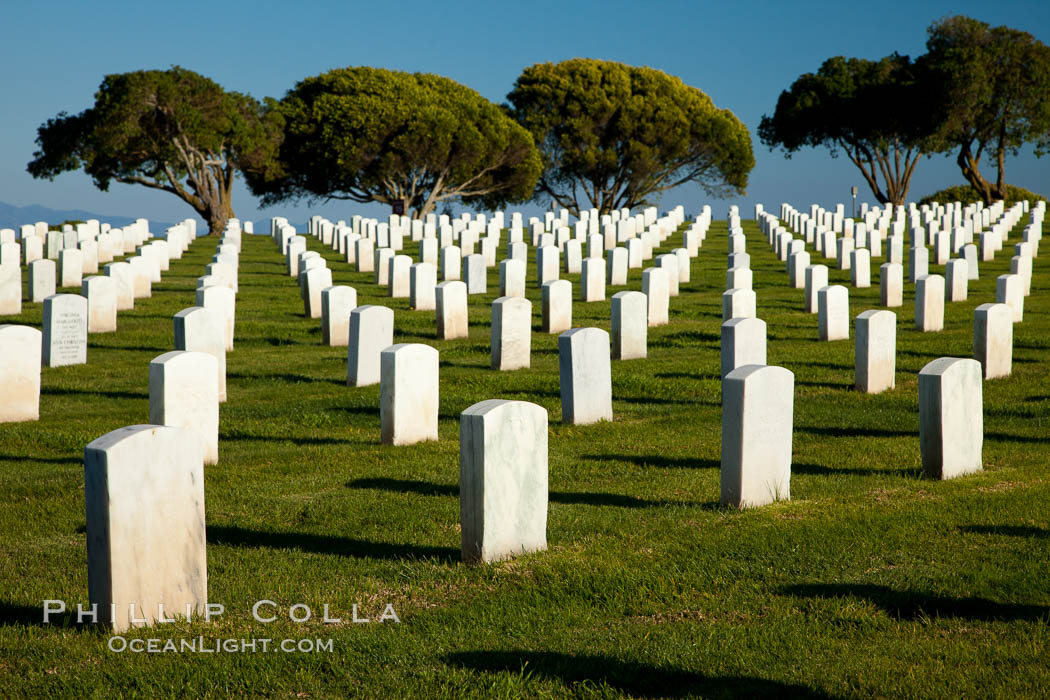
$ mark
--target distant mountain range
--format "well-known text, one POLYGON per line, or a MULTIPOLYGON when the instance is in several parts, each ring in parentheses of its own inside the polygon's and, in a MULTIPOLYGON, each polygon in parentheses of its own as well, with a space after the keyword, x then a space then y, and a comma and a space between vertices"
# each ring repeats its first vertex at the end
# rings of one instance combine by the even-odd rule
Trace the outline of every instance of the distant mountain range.
MULTIPOLYGON (((59 224, 66 220, 81 220, 96 219, 103 223, 108 223, 114 227, 122 227, 134 222, 136 218, 103 215, 81 210, 58 210, 38 205, 32 205, 20 207, 0 202, 0 228, 12 228, 17 231, 21 225, 32 224, 38 221, 45 221, 52 225, 59 224)), ((150 220, 150 229, 155 234, 174 224, 167 222, 162 222, 150 220)))

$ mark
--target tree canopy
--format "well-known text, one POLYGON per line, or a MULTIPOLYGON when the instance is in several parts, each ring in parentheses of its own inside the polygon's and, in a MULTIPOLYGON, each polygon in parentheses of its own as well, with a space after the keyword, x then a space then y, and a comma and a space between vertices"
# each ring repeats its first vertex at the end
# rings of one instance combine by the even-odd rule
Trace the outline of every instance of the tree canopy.
POLYGON ((39 147, 27 169, 34 177, 52 179, 60 173, 83 168, 100 190, 107 191, 111 181, 140 185, 172 193, 191 205, 208 223, 211 233, 220 233, 233 213, 231 194, 235 170, 249 167, 261 169, 269 159, 280 138, 280 123, 254 98, 224 89, 208 78, 177 66, 165 71, 153 70, 107 75, 95 96, 94 106, 74 116, 63 112, 39 127, 36 142, 39 147))
POLYGON ((530 198, 541 169, 540 157, 528 132, 478 93, 446 77, 365 67, 347 67, 300 81, 277 106, 285 124, 284 139, 272 168, 246 172, 249 187, 268 204, 297 199, 345 199, 358 202, 381 202, 419 218, 426 215, 441 201, 456 200, 489 207, 530 198))
POLYGON ((591 59, 574 59, 562 62, 537 64, 523 70, 508 97, 513 114, 532 134, 542 154, 544 170, 536 192, 579 215, 582 205, 588 202, 603 214, 617 208, 642 206, 666 190, 688 182, 696 182, 712 197, 744 192, 754 162, 748 130, 729 110, 717 109, 706 94, 659 70, 591 59))
POLYGON ((911 178, 919 159, 929 148, 928 139, 934 128, 925 99, 927 91, 923 75, 907 57, 894 54, 877 61, 838 56, 827 59, 816 73, 803 74, 779 97, 774 114, 762 118, 758 131, 761 141, 771 149, 780 146, 788 156, 804 147, 827 147, 834 158, 840 149, 860 171, 876 199, 882 203, 902 204, 906 200, 911 178))
POLYGON ((956 159, 964 178, 979 192, 986 203, 1008 197, 1005 180, 1005 159, 1007 154, 1015 154, 1024 143, 1036 143, 1038 156, 1050 149, 1050 48, 1026 32, 1002 26, 994 28, 983 22, 964 16, 951 16, 933 23, 928 30, 927 53, 922 60, 931 75, 938 128, 936 134, 938 150, 947 151, 958 149, 956 159), (997 172, 995 183, 988 181, 979 169, 984 157, 993 158, 997 172))

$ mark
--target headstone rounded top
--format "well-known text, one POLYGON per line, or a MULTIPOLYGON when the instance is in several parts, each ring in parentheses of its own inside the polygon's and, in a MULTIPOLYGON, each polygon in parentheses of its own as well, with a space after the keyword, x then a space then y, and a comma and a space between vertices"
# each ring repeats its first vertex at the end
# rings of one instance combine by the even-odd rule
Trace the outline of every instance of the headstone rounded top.
POLYGON ((859 319, 869 320, 874 319, 891 318, 896 319, 896 315, 894 312, 884 309, 874 309, 861 312, 857 317, 859 319))
POLYGON ((783 367, 772 365, 766 365, 751 364, 738 367, 730 372, 725 376, 725 380, 730 381, 743 381, 753 376, 761 374, 763 378, 772 380, 781 379, 789 380, 793 382, 794 378, 794 373, 783 367))
POLYGON ((761 327, 764 331, 766 327, 766 322, 763 320, 756 317, 735 317, 726 321, 721 324, 722 328, 729 327, 748 326, 753 325, 757 327, 761 327))
POLYGON ((477 416, 511 412, 519 413, 526 412, 534 413, 537 417, 542 416, 545 420, 548 414, 546 409, 534 403, 516 400, 488 399, 473 404, 462 412, 460 416, 477 416))
POLYGON ((602 338, 608 343, 609 333, 603 329, 591 327, 582 327, 568 330, 559 335, 559 339, 570 339, 578 336, 587 339, 595 339, 602 338))
POLYGON ((154 438, 159 437, 182 445, 186 445, 186 449, 191 449, 195 445, 201 453, 200 459, 203 463, 203 449, 200 445, 200 441, 188 430, 176 427, 145 424, 140 424, 118 428, 92 441, 85 446, 85 455, 90 451, 108 451, 115 447, 135 449, 136 445, 141 443, 152 452, 155 447, 154 438))
POLYGON ((932 361, 925 365, 920 371, 920 376, 944 376, 948 374, 954 374, 966 372, 974 372, 980 378, 981 368, 980 364, 976 359, 966 358, 944 357, 932 361))

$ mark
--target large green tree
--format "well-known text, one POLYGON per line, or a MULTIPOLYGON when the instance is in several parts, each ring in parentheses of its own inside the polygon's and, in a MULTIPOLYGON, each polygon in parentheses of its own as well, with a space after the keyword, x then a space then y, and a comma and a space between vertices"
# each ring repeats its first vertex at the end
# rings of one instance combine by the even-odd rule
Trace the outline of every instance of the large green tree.
POLYGON ((284 139, 273 168, 246 172, 249 187, 268 204, 289 200, 344 199, 363 203, 379 202, 418 218, 427 215, 441 202, 455 200, 489 207, 530 198, 542 165, 530 134, 480 94, 446 77, 365 67, 347 67, 302 80, 281 100, 278 108, 285 123, 284 139))
POLYGON ((882 203, 904 204, 918 160, 929 150, 929 139, 934 127, 927 104, 925 76, 907 57, 894 54, 877 61, 837 56, 825 60, 817 72, 801 74, 779 97, 774 114, 762 118, 758 131, 761 141, 772 149, 780 146, 788 157, 803 147, 827 147, 834 158, 841 150, 859 170, 877 200, 882 203))
POLYGON ((231 198, 236 169, 250 167, 261 170, 272 155, 280 137, 280 121, 252 97, 225 90, 210 79, 178 66, 165 71, 153 70, 108 75, 103 80, 92 107, 76 115, 61 113, 39 127, 36 142, 39 147, 27 168, 34 177, 52 179, 60 173, 83 168, 100 190, 107 191, 111 181, 139 185, 168 192, 188 203, 208 223, 211 234, 219 234, 234 214, 231 198))
POLYGON ((524 69, 508 96, 513 114, 532 134, 543 156, 544 168, 536 194, 550 199, 577 215, 588 204, 603 213, 619 208, 647 205, 662 192, 688 182, 696 182, 712 197, 744 192, 754 162, 748 130, 729 110, 718 109, 704 93, 659 70, 591 59, 573 59, 562 62, 537 64, 524 69))
POLYGON ((933 77, 933 100, 939 125, 937 132, 938 150, 957 150, 956 159, 964 178, 980 193, 986 203, 1006 198, 1005 163, 1007 154, 1015 154, 1024 143, 1036 143, 1039 156, 1050 146, 1050 48, 1028 33, 1003 26, 995 27, 965 16, 951 16, 933 23, 928 30, 927 54, 921 59, 933 77), (979 169, 984 158, 994 161, 997 174, 994 182, 989 181, 979 169))

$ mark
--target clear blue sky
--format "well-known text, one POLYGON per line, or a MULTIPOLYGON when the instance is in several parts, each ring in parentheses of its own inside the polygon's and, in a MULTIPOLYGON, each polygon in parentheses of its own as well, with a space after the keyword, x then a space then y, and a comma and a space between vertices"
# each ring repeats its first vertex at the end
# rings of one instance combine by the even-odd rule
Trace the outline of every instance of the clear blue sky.
MULTIPOLYGON (((280 97, 298 80, 340 66, 367 65, 445 75, 475 89, 493 101, 502 102, 524 66, 586 56, 650 66, 678 76, 736 114, 751 129, 756 161, 746 198, 709 201, 698 188, 686 186, 664 194, 661 210, 683 203, 688 213, 709 202, 720 217, 733 202, 749 210, 756 201, 775 208, 782 200, 801 206, 847 202, 850 184, 861 188, 860 201, 872 199, 855 168, 843 156, 833 160, 824 149, 806 150, 789 160, 759 144, 755 130, 762 115, 772 112, 778 96, 799 74, 816 70, 824 59, 835 54, 875 59, 896 51, 913 56, 923 53, 928 24, 947 14, 965 14, 987 22, 1026 30, 1050 45, 1050 0, 839 2, 533 2, 519 3, 395 2, 144 2, 48 2, 11 4, 0 24, 0 95, 0 201, 173 221, 192 215, 192 210, 173 195, 115 183, 107 194, 97 191, 84 173, 63 174, 53 182, 33 180, 24 170, 32 156, 37 126, 61 111, 78 112, 93 104, 93 95, 105 74, 180 65, 210 77, 225 87, 254 95, 280 97)), ((310 210, 338 220, 364 210, 373 215, 385 215, 387 208, 349 203, 262 209, 240 184, 233 205, 241 219, 261 221, 278 213, 300 222, 310 210)), ((936 156, 919 164, 910 193, 915 197, 963 181, 952 157, 936 156)), ((1008 182, 1050 194, 1050 157, 1036 159, 1030 149, 1008 162, 1008 182)))

